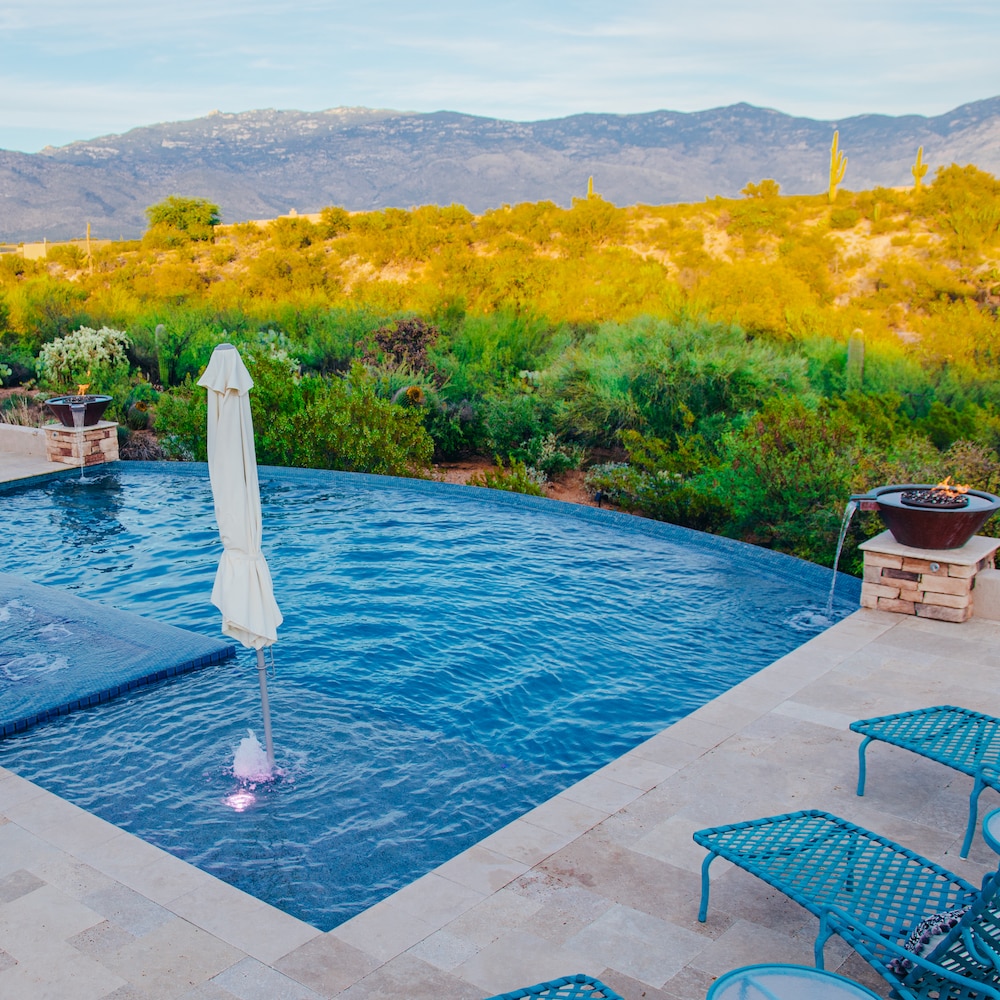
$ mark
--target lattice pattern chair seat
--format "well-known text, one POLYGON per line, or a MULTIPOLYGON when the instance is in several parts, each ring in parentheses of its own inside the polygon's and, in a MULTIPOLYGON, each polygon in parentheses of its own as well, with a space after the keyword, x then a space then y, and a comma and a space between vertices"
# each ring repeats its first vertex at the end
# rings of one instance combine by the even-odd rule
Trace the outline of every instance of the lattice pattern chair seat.
POLYGON ((595 978, 580 974, 553 980, 492 997, 486 1000, 542 1000, 624 1000, 621 996, 595 978))
POLYGON ((945 765, 974 778, 966 834, 960 854, 963 858, 967 856, 974 836, 980 794, 987 785, 1000 792, 1000 718, 954 706, 936 706, 923 709, 857 721, 850 725, 851 730, 865 737, 859 748, 859 777, 857 795, 863 795, 866 781, 866 749, 873 740, 889 743, 945 765))
MULTIPOLYGON (((848 925, 859 927, 874 941, 887 942, 885 963, 880 953, 858 949, 903 996, 915 1000, 935 995, 910 988, 884 964, 898 954, 911 955, 901 947, 911 930, 927 916, 981 903, 981 891, 961 877, 882 836, 828 813, 809 810, 696 831, 693 840, 710 851, 702 866, 702 898, 698 920, 706 920, 709 897, 709 866, 716 857, 722 857, 770 884, 821 919, 814 950, 817 967, 823 968, 823 946, 830 936, 848 925)), ((961 975, 935 963, 926 972, 936 978, 938 991, 961 975)), ((941 999, 966 998, 967 994, 940 992, 941 999)), ((1000 993, 986 991, 980 995, 1000 998, 1000 993)))
POLYGON ((828 932, 838 934, 872 965, 880 969, 902 996, 910 996, 925 1000, 974 1000, 985 996, 1000 1000, 1000 921, 997 908, 997 876, 994 872, 986 877, 979 897, 959 923, 926 955, 919 955, 900 947, 897 942, 880 937, 851 915, 838 910, 830 911, 824 918, 828 932), (892 970, 891 978, 884 970, 892 970))

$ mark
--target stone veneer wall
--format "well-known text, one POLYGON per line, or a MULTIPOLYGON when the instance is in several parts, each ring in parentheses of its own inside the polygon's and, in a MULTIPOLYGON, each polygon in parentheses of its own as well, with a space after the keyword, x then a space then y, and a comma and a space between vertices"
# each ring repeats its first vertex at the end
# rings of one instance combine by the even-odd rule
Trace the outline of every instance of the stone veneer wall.
POLYGON ((1000 540, 977 537, 959 550, 913 550, 891 541, 879 545, 880 537, 864 543, 864 570, 861 601, 862 607, 952 622, 964 622, 973 616, 976 576, 981 571, 994 569, 995 551, 1000 544, 1000 540))
POLYGON ((80 428, 70 428, 60 425, 49 425, 45 426, 47 456, 49 461, 61 463, 69 466, 92 465, 119 460, 117 422, 101 421, 96 425, 80 428))

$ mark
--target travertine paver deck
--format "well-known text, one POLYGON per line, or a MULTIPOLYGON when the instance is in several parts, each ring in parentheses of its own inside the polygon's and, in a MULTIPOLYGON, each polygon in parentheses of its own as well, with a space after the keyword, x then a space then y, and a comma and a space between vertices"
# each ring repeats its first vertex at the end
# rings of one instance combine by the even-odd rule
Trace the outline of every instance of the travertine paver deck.
MULTIPOLYGON (((326 934, 253 899, 0 768, 0 996, 7 1000, 168 1000, 273 1000, 342 997, 346 1000, 470 1000, 579 970, 596 975, 630 1000, 702 1000, 713 978, 734 966, 759 961, 811 962, 816 922, 808 913, 742 871, 716 861, 708 923, 696 921, 701 855, 690 833, 703 826, 809 807, 825 809, 882 832, 975 881, 998 861, 977 835, 968 862, 957 857, 967 814, 969 779, 891 746, 871 747, 867 795, 855 797, 858 738, 846 728, 853 719, 946 702, 1000 715, 996 660, 1000 623, 975 619, 960 625, 862 610, 653 738, 353 920, 326 934)), ((828 965, 884 991, 877 977, 835 940, 828 948, 828 965)), ((1000 804, 987 790, 981 812, 1000 804)))

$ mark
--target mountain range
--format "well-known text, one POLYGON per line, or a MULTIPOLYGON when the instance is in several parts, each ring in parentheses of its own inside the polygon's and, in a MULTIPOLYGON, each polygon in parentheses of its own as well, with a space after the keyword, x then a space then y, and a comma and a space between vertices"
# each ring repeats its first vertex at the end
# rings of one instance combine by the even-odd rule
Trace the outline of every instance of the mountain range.
POLYGON ((937 166, 971 163, 994 174, 1000 173, 1000 97, 970 103, 937 117, 862 115, 835 122, 815 120, 743 104, 694 113, 663 111, 629 115, 587 114, 535 122, 516 122, 448 112, 420 113, 340 107, 318 112, 270 110, 210 114, 195 120, 157 124, 30 154, 0 150, 0 240, 10 242, 80 238, 90 222, 94 238, 136 238, 146 229, 145 208, 171 194, 205 198, 219 205, 224 223, 315 212, 331 204, 354 210, 459 203, 477 213, 506 204, 547 199, 566 206, 586 193, 589 176, 599 194, 618 205, 692 202, 719 195, 733 197, 749 182, 773 177, 786 195, 826 191, 832 133, 838 128, 840 149, 849 157, 844 189, 911 185, 910 168, 921 145, 931 180, 937 166))

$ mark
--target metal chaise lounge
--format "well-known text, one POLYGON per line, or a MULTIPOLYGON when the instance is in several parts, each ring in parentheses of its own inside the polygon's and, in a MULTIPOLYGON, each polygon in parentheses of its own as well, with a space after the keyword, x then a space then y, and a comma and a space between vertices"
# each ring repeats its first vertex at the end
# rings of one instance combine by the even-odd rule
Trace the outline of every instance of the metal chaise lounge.
POLYGON ((835 933, 857 950, 905 1000, 971 1000, 980 996, 1000 1000, 1000 925, 997 914, 997 875, 987 876, 981 890, 959 876, 884 837, 828 813, 809 810, 695 831, 693 840, 710 851, 702 866, 702 896, 698 919, 706 920, 709 897, 709 865, 719 856, 767 882, 820 919, 814 950, 815 966, 823 968, 823 945, 835 933), (936 940, 922 955, 919 941, 934 921, 951 925, 939 944, 936 940))
POLYGON ((968 856, 976 826, 979 796, 987 785, 1000 792, 1000 718, 954 706, 937 706, 918 710, 856 721, 849 726, 851 730, 865 737, 859 748, 859 776, 857 794, 863 796, 866 779, 866 749, 873 740, 885 742, 905 749, 950 767, 974 778, 967 828, 960 854, 963 858, 968 856))
POLYGON ((486 1000, 624 1000, 621 996, 595 978, 581 974, 577 974, 526 987, 489 998, 486 1000))

